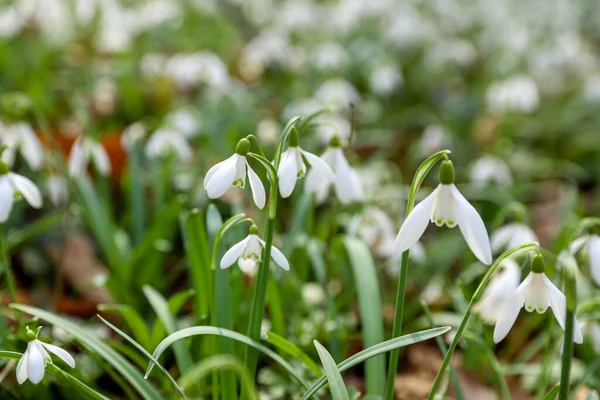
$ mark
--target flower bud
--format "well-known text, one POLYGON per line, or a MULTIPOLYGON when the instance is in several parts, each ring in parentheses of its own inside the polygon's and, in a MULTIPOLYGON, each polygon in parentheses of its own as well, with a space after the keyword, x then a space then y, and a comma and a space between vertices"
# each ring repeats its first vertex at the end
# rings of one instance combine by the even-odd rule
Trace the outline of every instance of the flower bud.
POLYGON ((455 173, 452 161, 446 160, 441 163, 439 178, 439 182, 443 185, 449 185, 454 183, 455 177, 455 173))
POLYGON ((236 147, 236 153, 240 155, 245 156, 249 151, 250 147, 250 143, 248 139, 244 138, 242 138, 238 143, 236 147))
POLYGON ((536 253, 536 254, 533 258, 531 264, 531 271, 534 273, 545 273, 545 262, 543 257, 540 253, 536 253))
POLYGON ((253 225, 249 228, 249 234, 253 234, 257 235, 258 233, 258 228, 255 224, 251 224, 253 225))
POLYGON ((333 135, 328 146, 334 148, 341 147, 341 142, 338 136, 339 135, 333 135))

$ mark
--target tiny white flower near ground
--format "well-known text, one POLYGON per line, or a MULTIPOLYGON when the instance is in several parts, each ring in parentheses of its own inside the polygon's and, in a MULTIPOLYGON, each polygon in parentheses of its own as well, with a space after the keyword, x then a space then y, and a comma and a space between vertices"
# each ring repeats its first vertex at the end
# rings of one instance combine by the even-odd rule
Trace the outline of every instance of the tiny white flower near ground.
POLYGON ((63 176, 55 174, 51 174, 48 178, 46 182, 46 187, 49 198, 53 205, 56 207, 66 204, 68 199, 68 189, 67 180, 63 176))
POLYGON ((152 159, 162 158, 171 154, 175 154, 180 161, 187 162, 193 160, 193 151, 184 134, 172 128, 159 128, 151 135, 146 144, 145 151, 147 156, 152 159))
POLYGON ((475 306, 474 310, 480 317, 482 321, 488 324, 495 324, 499 317, 503 314, 505 306, 510 303, 510 298, 519 285, 521 276, 520 268, 516 262, 510 258, 506 258, 502 262, 500 266, 503 270, 494 276, 484 292, 482 297, 475 306))
POLYGON ((236 187, 244 188, 246 183, 246 175, 248 174, 249 180, 254 202, 259 209, 263 209, 266 201, 266 195, 264 185, 256 173, 249 165, 246 156, 250 147, 250 142, 246 139, 241 139, 236 148, 236 153, 227 159, 213 166, 207 173, 204 180, 204 187, 207 192, 209 198, 213 199, 218 198, 225 194, 231 187, 236 187))
POLYGON ((69 174, 74 177, 83 175, 90 161, 91 161, 96 169, 101 175, 106 176, 110 175, 111 169, 110 158, 101 143, 88 137, 83 136, 79 136, 74 143, 70 152, 68 165, 69 167, 69 174))
POLYGON ((503 160, 497 157, 487 155, 480 158, 473 163, 471 167, 471 182, 478 186, 484 186, 490 184, 495 184, 503 186, 508 186, 512 184, 512 175, 509 167, 503 160))
POLYGON ((493 232, 490 239, 491 243, 491 248, 494 253, 510 249, 528 242, 537 242, 538 240, 537 235, 525 224, 519 222, 515 222, 505 225, 494 232, 493 232))
POLYGON ((330 167, 324 160, 313 154, 301 149, 299 145, 298 131, 294 130, 290 133, 289 140, 289 147, 282 155, 277 173, 279 182, 279 190, 282 197, 286 198, 290 196, 296 186, 297 180, 305 177, 307 170, 306 164, 310 165, 311 169, 315 174, 319 174, 323 179, 329 182, 334 182, 336 177, 330 167))
MULTIPOLYGON (((545 274, 545 266, 543 258, 540 254, 536 254, 533 259, 531 265, 531 272, 521 284, 513 291, 507 297, 505 305, 501 308, 501 312, 497 317, 494 333, 494 342, 497 343, 504 339, 514 324, 522 307, 529 312, 535 311, 541 314, 545 312, 549 306, 563 331, 565 327, 566 317, 566 297, 548 278, 545 274)), ((583 343, 583 338, 581 328, 577 320, 575 320, 574 327, 573 339, 575 343, 583 343)))
POLYGON ((467 201, 454 184, 454 168, 451 161, 446 160, 442 162, 440 170, 440 183, 436 189, 413 209, 404 222, 397 236, 394 246, 394 252, 398 254, 409 249, 421 238, 430 221, 440 227, 444 225, 450 228, 458 226, 470 249, 481 262, 489 266, 492 262, 492 256, 488 234, 483 221, 473 206, 467 201))
POLYGON ((48 352, 57 356, 72 368, 75 368, 75 362, 72 356, 66 351, 58 347, 41 341, 37 339, 41 327, 34 332, 27 328, 26 336, 28 341, 27 348, 17 365, 16 370, 17 382, 22 385, 26 380, 30 380, 34 384, 38 384, 43 378, 45 374, 45 366, 49 363, 53 362, 48 352))
POLYGON ((33 170, 39 170, 43 164, 44 156, 44 152, 43 147, 37 135, 30 125, 24 122, 4 126, 0 123, 0 145, 7 147, 2 154, 2 160, 10 167, 14 166, 17 152, 18 150, 29 166, 33 170))
MULTIPOLYGON (((254 224, 250 229, 247 237, 230 248, 223 256, 220 263, 220 268, 225 269, 234 264, 236 260, 241 271, 251 276, 255 274, 258 266, 262 260, 262 254, 265 243, 258 235, 258 229, 254 224)), ((271 256, 275 263, 288 272, 290 268, 288 261, 282 252, 274 246, 271 246, 271 256)))
POLYGON ((315 168, 311 169, 308 173, 306 179, 305 190, 310 193, 315 193, 318 203, 324 202, 327 197, 331 185, 334 185, 336 195, 342 204, 347 204, 360 201, 364 198, 363 190, 360 181, 356 172, 352 169, 344 155, 339 138, 335 135, 330 142, 329 147, 321 157, 331 169, 335 175, 333 182, 329 180, 315 168))
POLYGON ((42 208, 43 202, 41 193, 37 186, 29 179, 21 175, 11 172, 9 168, 4 162, 0 162, 0 223, 4 222, 8 219, 14 203, 16 195, 21 195, 27 202, 31 206, 37 209, 42 208))
POLYGON ((585 235, 574 240, 569 246, 569 250, 573 255, 580 251, 583 254, 587 256, 589 260, 589 268, 591 277, 596 284, 600 285, 600 235, 585 235))

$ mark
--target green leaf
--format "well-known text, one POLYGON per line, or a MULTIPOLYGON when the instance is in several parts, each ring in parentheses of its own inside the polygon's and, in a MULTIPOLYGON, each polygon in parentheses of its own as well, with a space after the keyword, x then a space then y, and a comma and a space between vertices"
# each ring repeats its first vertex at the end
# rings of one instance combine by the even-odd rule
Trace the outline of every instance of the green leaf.
MULTIPOLYGON (((343 239, 352 269, 358 298, 361 323, 363 334, 363 347, 368 348, 384 341, 384 332, 382 316, 380 289, 375 264, 369 249, 362 240, 348 236, 343 239)), ((365 362, 365 377, 367 394, 384 396, 383 389, 385 385, 385 356, 373 357, 365 362)))
MULTIPOLYGON (((250 346, 261 352, 273 360, 286 370, 293 378, 305 388, 309 387, 302 377, 289 363, 276 353, 267 347, 239 333, 220 328, 209 326, 197 326, 183 329, 170 335, 160 343, 153 353, 154 358, 158 360, 164 351, 172 344, 188 337, 200 335, 214 335, 227 338, 232 339, 250 346)), ((154 364, 150 363, 146 372, 147 377, 150 373, 154 364)))
POLYGON ((174 386, 184 399, 186 398, 183 392, 172 376, 168 372, 144 347, 118 328, 109 322, 99 315, 97 317, 106 325, 111 329, 122 337, 135 347, 159 368, 162 373, 172 382, 174 386))
POLYGON ((36 237, 45 232, 55 228, 64 220, 65 214, 62 212, 58 213, 54 213, 47 215, 24 227, 18 230, 12 231, 7 236, 6 240, 7 252, 10 253, 15 248, 36 237))
POLYGON ((148 348, 154 345, 150 335, 149 329, 144 320, 134 308, 128 305, 118 304, 98 304, 98 310, 104 312, 115 312, 121 315, 123 319, 130 329, 136 339, 144 348, 148 348))
MULTIPOLYGON (((343 372, 365 361, 370 358, 390 351, 394 349, 399 348, 433 338, 448 332, 452 328, 448 327, 439 327, 432 329, 426 330, 409 334, 392 339, 376 345, 362 351, 350 357, 337 365, 339 371, 343 372)), ((313 383, 313 384, 302 397, 301 400, 305 400, 316 394, 319 389, 325 385, 326 381, 326 377, 321 377, 313 383)))
POLYGON ((560 383, 558 383, 545 395, 543 400, 554 400, 558 393, 560 389, 560 383))
POLYGON ((87 333, 76 324, 68 320, 47 311, 33 307, 19 304, 11 304, 10 307, 14 309, 36 317, 45 321, 51 324, 59 327, 71 335, 80 343, 115 368, 116 371, 136 389, 143 399, 150 400, 163 400, 159 394, 139 373, 126 359, 110 347, 87 333))
POLYGON ((318 365, 304 352, 294 344, 290 342, 281 336, 273 332, 269 332, 263 334, 261 339, 274 346, 281 350, 292 357, 304 363, 305 366, 317 376, 321 376, 322 372, 318 365))
MULTIPOLYGON (((177 323, 175 317, 172 315, 167 302, 162 295, 150 286, 147 285, 143 287, 143 291, 148 300, 158 317, 162 322, 167 332, 171 334, 178 330, 177 323)), ((176 343, 174 347, 175 356, 181 373, 186 372, 192 366, 193 362, 189 353, 184 343, 176 343)))
POLYGON ((257 400, 259 399, 254 382, 248 371, 240 360, 232 355, 218 355, 205 359, 200 363, 192 367, 192 369, 182 377, 179 380, 180 385, 185 389, 197 383, 204 378, 215 371, 222 370, 231 370, 239 375, 242 387, 250 400, 257 400))
POLYGON ((170 311, 172 315, 177 315, 188 300, 191 297, 195 294, 195 289, 188 289, 175 294, 168 299, 167 303, 170 311))
POLYGON ((348 392, 345 386, 345 384, 340 372, 338 369, 336 364, 332 357, 329 353, 319 342, 315 340, 314 343, 324 368, 326 378, 329 384, 331 394, 333 400, 350 400, 348 392))
POLYGON ((440 160, 446 156, 451 153, 450 150, 443 150, 436 153, 429 157, 424 161, 421 164, 415 173, 412 183, 407 203, 406 216, 411 212, 414 206, 416 195, 426 177, 431 170, 440 160))

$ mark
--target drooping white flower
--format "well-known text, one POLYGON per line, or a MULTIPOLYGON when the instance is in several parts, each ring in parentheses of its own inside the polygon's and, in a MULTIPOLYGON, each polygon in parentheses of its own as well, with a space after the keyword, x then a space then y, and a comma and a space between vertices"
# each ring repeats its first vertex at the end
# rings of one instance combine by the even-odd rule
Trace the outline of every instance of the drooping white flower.
MULTIPOLYGON (((562 329, 565 329, 566 315, 566 297, 547 277, 544 272, 545 268, 543 257, 538 253, 532 260, 531 272, 527 277, 514 291, 510 292, 506 299, 505 305, 499 309, 502 311, 497 316, 496 324, 494 332, 494 342, 497 343, 504 339, 514 324, 522 307, 524 307, 529 313, 535 311, 542 314, 550 307, 555 317, 562 329)), ((583 338, 581 328, 577 320, 574 320, 574 328, 573 339, 575 343, 583 343, 583 338)))
POLYGON ((69 158, 69 174, 72 176, 80 176, 84 174, 91 159, 91 161, 98 172, 104 176, 108 176, 111 171, 111 166, 109 157, 102 144, 95 140, 84 136, 79 136, 72 146, 69 158))
POLYGON ((447 160, 442 163, 440 170, 440 183, 436 189, 413 209, 404 222, 397 236, 394 246, 394 253, 401 253, 411 248, 421 238, 430 221, 440 227, 445 225, 450 228, 458 226, 472 252, 483 264, 490 265, 492 261, 492 256, 488 234, 483 221, 473 206, 467 201, 454 184, 454 169, 451 161, 447 160))
POLYGON ((595 283, 600 285, 600 235, 585 235, 574 240, 569 246, 569 250, 573 255, 580 251, 583 254, 587 256, 589 260, 589 266, 590 274, 595 283))
MULTIPOLYGON (((247 237, 230 248, 224 255, 220 263, 220 268, 223 269, 229 268, 237 260, 239 268, 246 274, 253 276, 256 271, 258 266, 262 260, 262 253, 265 246, 265 242, 259 238, 257 226, 253 225, 250 229, 247 237)), ((290 268, 288 261, 282 252, 274 246, 271 246, 271 256, 275 263, 288 272, 290 268)))
POLYGON ((19 151, 31 169, 35 170, 39 170, 42 166, 44 155, 43 147, 37 135, 30 125, 24 122, 4 126, 0 125, 0 144, 7 147, 2 154, 2 160, 11 167, 14 166, 17 151, 19 151))
POLYGON ((375 207, 368 207, 364 212, 354 215, 350 221, 348 227, 348 234, 359 237, 380 257, 388 258, 393 255, 392 249, 395 238, 395 230, 394 225, 390 217, 383 211, 375 207))
POLYGON ((164 157, 174 153, 181 161, 188 162, 193 159, 193 151, 184 134, 172 128, 159 128, 151 135, 146 144, 145 151, 147 156, 152 159, 164 157))
POLYGON ((201 126, 201 122, 197 113, 190 109, 186 108, 182 108, 172 112, 168 114, 166 118, 167 124, 171 126, 183 134, 187 138, 191 138, 197 134, 201 126))
POLYGON ((506 186, 512 184, 512 175, 508 166, 504 161, 497 157, 487 155, 480 158, 474 162, 471 168, 471 182, 479 186, 484 186, 488 184, 496 184, 506 186))
POLYGON ((302 178, 306 175, 307 169, 306 163, 311 166, 311 170, 329 182, 334 182, 336 177, 330 167, 324 160, 313 154, 301 149, 299 146, 297 131, 292 131, 289 138, 289 147, 281 156, 278 172, 279 188, 280 193, 283 198, 289 197, 295 188, 297 180, 302 178))
POLYGON ((120 143, 122 148, 128 151, 132 150, 135 144, 146 136, 146 129, 144 125, 140 122, 136 122, 126 127, 123 131, 120 138, 120 143))
POLYGON ((18 363, 16 369, 17 382, 22 385, 26 380, 30 380, 34 384, 38 384, 43 378, 45 374, 45 366, 49 363, 53 362, 48 352, 54 354, 72 368, 75 368, 75 362, 72 356, 66 351, 58 347, 41 341, 36 338, 41 327, 35 333, 27 328, 27 335, 28 343, 27 348, 18 363))
POLYGON ((62 175, 53 174, 48 177, 46 183, 46 187, 50 200, 54 206, 58 207, 67 203, 68 197, 68 188, 66 179, 62 175))
POLYGON ((306 178, 305 190, 310 193, 315 193, 318 202, 321 203, 325 200, 329 192, 330 186, 333 184, 335 188, 335 193, 342 204, 348 204, 362 200, 364 196, 363 190, 356 172, 352 169, 345 157, 338 137, 334 136, 330 142, 329 147, 321 157, 329 166, 335 175, 334 181, 327 180, 318 170, 314 168, 309 171, 306 178))
POLYGON ((521 274, 518 264, 510 258, 507 258, 502 261, 501 266, 503 270, 494 276, 484 292, 482 297, 475 306, 474 310, 486 324, 495 324, 498 319, 504 313, 504 308, 509 302, 512 295, 519 285, 521 274))
POLYGON ((340 78, 336 78, 323 82, 317 89, 315 93, 315 98, 325 105, 334 107, 334 109, 347 109, 352 104, 357 104, 361 102, 361 97, 357 89, 348 81, 340 78))
POLYGON ((246 183, 246 174, 248 174, 248 180, 249 180, 254 202, 261 209, 265 208, 266 196, 264 185, 256 173, 250 166, 247 161, 246 156, 249 150, 250 144, 247 139, 241 139, 238 143, 235 154, 223 161, 213 166, 206 174, 203 184, 209 198, 213 199, 218 198, 225 194, 231 187, 236 187, 244 188, 246 183))
POLYGON ((15 199, 15 195, 19 194, 33 207, 38 209, 42 207, 43 201, 41 193, 36 185, 29 179, 21 175, 11 172, 6 164, 0 161, 0 223, 5 222, 9 216, 15 199))
POLYGON ((537 236, 526 224, 515 222, 506 225, 493 232, 490 239, 491 241, 491 248, 494 253, 510 249, 528 242, 537 242, 538 240, 537 236))

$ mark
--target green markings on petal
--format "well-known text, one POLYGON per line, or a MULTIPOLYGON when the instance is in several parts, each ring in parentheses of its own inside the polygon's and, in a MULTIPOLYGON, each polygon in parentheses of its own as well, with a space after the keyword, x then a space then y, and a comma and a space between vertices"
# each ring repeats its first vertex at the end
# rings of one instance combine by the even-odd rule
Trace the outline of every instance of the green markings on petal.
POLYGON ((237 179, 233 181, 232 184, 233 187, 237 186, 243 189, 244 187, 245 189, 245 183, 243 179, 237 179))

